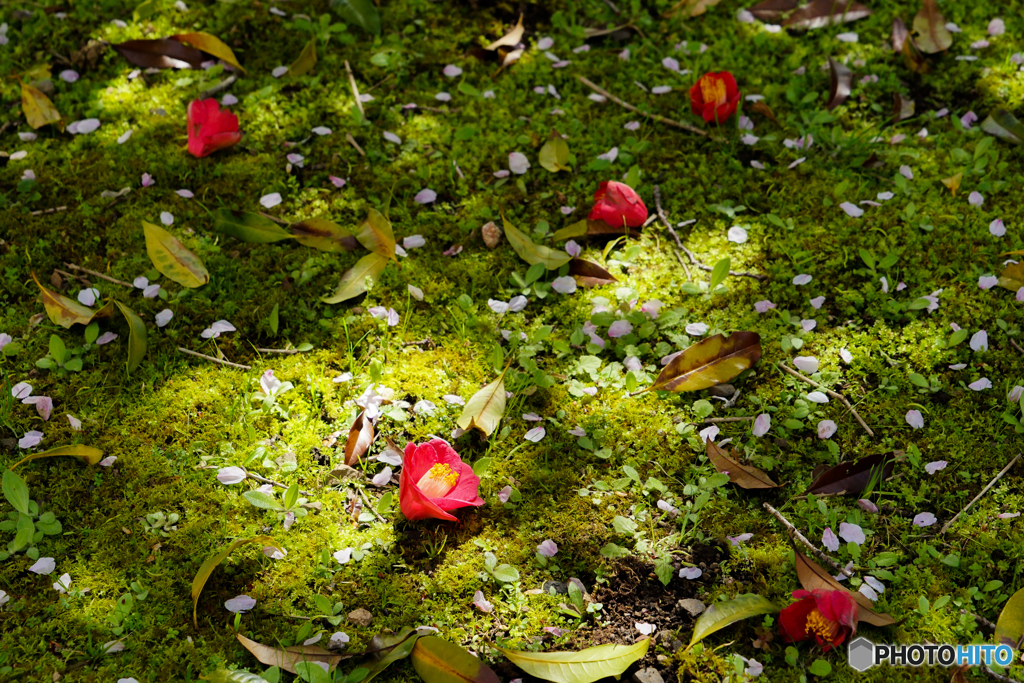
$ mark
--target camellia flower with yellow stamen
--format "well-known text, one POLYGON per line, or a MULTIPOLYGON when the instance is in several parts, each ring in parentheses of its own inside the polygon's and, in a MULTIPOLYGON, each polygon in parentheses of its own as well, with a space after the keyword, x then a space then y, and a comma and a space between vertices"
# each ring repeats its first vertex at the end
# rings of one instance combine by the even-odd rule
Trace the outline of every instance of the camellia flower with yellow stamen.
POLYGON ((463 463, 454 449, 442 439, 434 439, 424 444, 408 443, 405 449, 404 464, 400 477, 399 496, 402 513, 410 521, 432 518, 453 521, 458 521, 449 511, 468 506, 481 506, 484 502, 478 493, 480 481, 468 464, 463 463))
POLYGON ((703 118, 706 123, 714 122, 721 124, 735 113, 741 96, 734 77, 731 73, 724 71, 704 74, 689 91, 692 111, 703 118))
POLYGON ((788 642, 795 642, 814 638, 825 651, 838 646, 855 633, 858 619, 858 605, 848 592, 838 590, 816 589, 812 591, 798 590, 791 595, 799 600, 781 611, 779 620, 782 634, 788 642))

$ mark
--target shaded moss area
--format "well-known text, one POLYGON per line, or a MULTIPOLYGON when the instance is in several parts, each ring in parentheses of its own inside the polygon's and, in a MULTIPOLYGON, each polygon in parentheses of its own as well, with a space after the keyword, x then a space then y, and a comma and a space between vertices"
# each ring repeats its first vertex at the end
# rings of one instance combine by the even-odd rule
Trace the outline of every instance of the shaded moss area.
MULTIPOLYGON (((1024 585, 1020 518, 997 518, 1022 508, 1022 464, 1013 469, 944 534, 938 533, 1022 448, 1008 391, 1023 382, 1020 303, 1009 290, 979 288, 979 277, 1000 273, 1007 252, 1024 248, 1020 150, 959 122, 970 109, 983 117, 997 105, 1020 113, 1024 77, 1011 56, 1024 50, 1020 2, 942 6, 963 31, 929 74, 912 75, 888 43, 893 18, 911 22, 917 3, 879 0, 866 20, 800 34, 737 22, 738 3, 725 0, 697 19, 661 18, 669 2, 565 3, 526 7, 530 48, 507 70, 466 56, 466 48, 499 38, 519 16, 512 3, 434 3, 400 0, 382 3, 383 35, 371 38, 354 26, 332 34, 310 76, 273 78, 272 69, 293 62, 311 36, 291 15, 332 16, 327 3, 266 5, 156 3, 152 17, 133 21, 131 6, 113 1, 11 19, 0 62, 6 74, 51 64, 55 104, 69 122, 95 116, 103 125, 87 136, 42 129, 28 141, 15 79, 0 82, 4 149, 28 152, 0 168, 0 331, 15 339, 0 360, 3 383, 27 382, 55 403, 48 422, 30 405, 0 402, 0 457, 6 468, 25 455, 16 443, 29 429, 44 432, 43 447, 85 442, 118 459, 108 467, 88 467, 66 457, 35 461, 18 468, 41 510, 54 513, 63 530, 34 544, 57 568, 41 577, 24 551, 0 562, 0 679, 189 681, 220 667, 263 669, 236 641, 226 599, 249 594, 257 606, 240 618, 239 632, 264 644, 289 644, 343 630, 357 652, 378 632, 422 623, 497 662, 487 644, 547 650, 637 639, 636 621, 657 625, 656 644, 642 664, 680 681, 744 680, 742 657, 764 663, 764 681, 797 681, 818 657, 831 662, 830 680, 949 680, 946 670, 883 669, 855 675, 842 652, 821 654, 804 643, 788 656, 774 616, 742 621, 687 651, 694 619, 640 592, 633 612, 615 589, 633 580, 648 590, 670 576, 665 593, 711 602, 754 591, 784 606, 798 585, 786 532, 761 506, 768 501, 814 542, 843 522, 862 526, 868 537, 831 555, 874 576, 886 586, 875 606, 900 621, 889 629, 862 628, 874 642, 990 642, 972 614, 995 621, 1006 598, 1024 585), (538 242, 560 249, 551 233, 586 216, 599 181, 621 178, 636 165, 639 193, 653 213, 656 193, 680 241, 702 261, 766 277, 729 277, 724 293, 687 293, 709 276, 689 262, 660 220, 634 240, 581 240, 584 258, 603 264, 617 284, 563 295, 549 288, 558 270, 523 289, 528 268, 505 241, 488 250, 479 228, 503 216, 538 242), (354 483, 337 475, 359 398, 370 384, 394 391, 370 453, 442 436, 481 471, 483 507, 460 511, 460 524, 408 523, 399 513, 397 482, 372 486, 384 463, 364 458, 354 483), (204 30, 231 44, 248 73, 226 91, 236 96, 244 142, 203 160, 186 153, 187 102, 228 75, 221 68, 140 74, 110 49, 73 84, 58 79, 62 60, 91 40, 118 41, 204 30), (289 243, 245 244, 215 232, 210 212, 221 207, 269 214, 288 221, 323 215, 353 230, 373 207, 388 215, 398 239, 421 234, 427 243, 386 268, 365 299, 332 306, 320 302, 363 253, 326 253, 289 243), (89 275, 88 283, 133 308, 147 323, 149 350, 140 368, 125 373, 128 331, 120 320, 101 325, 120 337, 99 347, 47 320, 31 273, 73 299, 85 284, 66 274, 70 262, 129 284, 142 274, 163 287, 159 298, 89 275), (701 394, 628 394, 654 380, 665 357, 708 335, 740 330, 760 333, 765 357, 734 383, 741 393, 733 406, 701 394), (580 74, 650 112, 693 123, 685 90, 711 70, 731 70, 744 94, 762 94, 777 123, 743 103, 754 129, 737 131, 732 118, 715 142, 593 99, 580 74), (807 497, 814 467, 902 450, 895 476, 868 496, 883 512, 869 515, 850 497, 807 497), (772 431, 754 438, 748 421, 721 423, 719 435, 783 486, 760 494, 721 484, 698 436, 708 418, 755 416, 771 414, 772 431), (168 230, 207 264, 211 283, 190 291, 158 275, 147 255, 141 222, 159 223, 163 211, 174 215, 168 230), (261 483, 220 484, 218 469, 242 465, 264 478, 301 488, 311 507, 287 529, 276 512, 256 508, 241 495, 261 483), (452 436, 460 404, 510 363, 508 408, 496 434, 452 436), (245 545, 212 574, 192 622, 191 583, 203 559, 235 539, 269 533, 288 551, 282 560, 245 545), (814 379, 846 396, 876 434, 871 438, 840 403, 808 401, 810 387, 776 368, 799 354, 820 359, 814 379), (576 619, 543 586, 575 577, 607 607, 576 619), (537 154, 553 128, 568 137, 572 172, 548 173, 537 154), (851 99, 828 114, 829 55, 856 73, 851 99), (38 368, 53 334, 84 360, 80 372, 38 368), (252 398, 266 369, 295 386, 267 407, 252 398), (988 332, 987 350, 950 342, 953 326, 988 332), (181 516, 167 536, 147 531, 143 523, 155 511, 181 516), (500 582, 486 569, 486 552, 519 571, 519 581, 500 582), (893 92, 915 99, 915 117, 891 123, 893 92), (495 178, 515 151, 533 164, 526 174, 495 178), (497 315, 487 303, 527 296, 526 309, 497 315), (182 354, 178 346, 252 367, 240 370, 182 354), (367 100, 360 115, 344 67, 347 59, 367 100), (207 340, 201 333, 219 319, 238 329, 207 340), (628 24, 634 27, 588 40, 584 29, 628 24), (392 328, 368 311, 393 307, 401 320, 392 328), (370 626, 352 624, 345 615, 361 607, 374 615, 370 626), (552 36, 551 55, 572 63, 561 69, 535 43, 552 36), (838 205, 877 200, 854 219, 838 205), (727 230, 738 224, 750 235, 742 245, 728 241, 727 230), (550 538, 559 548, 553 558, 538 557, 537 545, 550 538), (50 587, 66 571, 74 582, 68 595, 50 587), (623 318, 630 333, 611 339, 608 323, 623 318), (1006 34, 988 38, 986 25, 1000 15, 1006 34), (816 435, 822 419, 839 426, 830 440, 816 435), (478 589, 495 608, 487 614, 472 605, 478 589), (322 615, 317 595, 339 604, 334 615, 322 615), (920 511, 936 515, 934 527, 912 525, 920 511), (266 210, 258 200, 276 191, 284 202, 266 210), (925 416, 923 430, 907 425, 911 408, 925 416), (680 579, 679 568, 701 566, 700 579, 680 579), (939 181, 964 174, 955 196, 939 181), (433 204, 413 200, 426 187, 438 193, 433 204), (640 311, 652 299, 664 303, 656 317, 640 311), (539 443, 523 439, 538 424, 547 431, 539 443), (174 313, 164 328, 153 319, 164 308, 174 313), (1007 230, 998 238, 988 228, 998 218, 1007 230), (993 387, 976 392, 967 385, 983 378, 993 387), (604 346, 587 343, 589 322, 604 346), (910 304, 936 296, 934 310, 910 304)), ((393 666, 381 680, 417 680, 405 663, 393 666)))

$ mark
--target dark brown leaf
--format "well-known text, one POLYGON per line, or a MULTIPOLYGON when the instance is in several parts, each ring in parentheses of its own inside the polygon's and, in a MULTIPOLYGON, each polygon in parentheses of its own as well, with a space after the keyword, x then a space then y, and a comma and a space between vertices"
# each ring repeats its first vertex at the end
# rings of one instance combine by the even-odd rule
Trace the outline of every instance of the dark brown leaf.
POLYGON ((131 40, 110 46, 133 65, 145 68, 199 68, 201 64, 206 58, 202 52, 181 42, 167 38, 161 39, 145 39, 131 40))
POLYGON ((814 0, 796 10, 783 22, 783 26, 795 29, 816 29, 825 27, 831 24, 838 24, 852 22, 870 16, 871 10, 867 7, 852 0, 814 0))
POLYGON ((878 627, 891 625, 896 623, 895 619, 887 614, 875 612, 871 601, 861 593, 849 591, 838 582, 824 569, 804 555, 798 550, 794 549, 796 570, 800 583, 805 590, 812 591, 816 589, 836 590, 844 592, 858 603, 858 620, 878 627))
POLYGON ((827 105, 829 112, 841 104, 850 96, 853 76, 852 71, 842 64, 829 57, 830 77, 830 93, 827 105))
POLYGON ((779 124, 771 108, 767 104, 762 101, 757 101, 749 108, 753 112, 764 116, 773 122, 777 125, 779 124))
POLYGON ((881 168, 885 166, 884 162, 873 152, 861 165, 861 167, 866 168, 881 168))
POLYGON ((946 27, 946 21, 938 8, 936 0, 923 0, 922 8, 915 17, 913 21, 913 28, 917 35, 916 40, 917 47, 924 53, 933 54, 947 50, 952 45, 953 39, 952 34, 946 27))
POLYGON ((706 439, 706 449, 708 457, 718 472, 729 474, 730 482, 744 489, 764 489, 777 488, 778 486, 767 474, 755 467, 741 464, 727 455, 725 451, 708 439, 706 439))
POLYGON ((569 263, 569 275, 572 275, 580 286, 587 287, 604 285, 613 283, 617 281, 609 272, 600 266, 594 263, 583 259, 573 258, 569 263))
POLYGON ((888 478, 892 473, 896 459, 891 454, 885 453, 868 456, 855 462, 840 464, 829 468, 816 477, 808 489, 806 493, 821 494, 861 494, 869 484, 888 478))
POLYGON ((373 421, 365 418, 365 411, 361 411, 351 426, 345 448, 345 464, 351 467, 358 463, 361 457, 367 452, 375 437, 373 421))
POLYGON ((796 9, 800 5, 800 0, 764 0, 764 1, 752 7, 747 10, 756 18, 764 22, 776 23, 780 20, 788 13, 796 9))
POLYGON ((358 249, 360 245, 357 239, 351 232, 339 225, 323 218, 312 218, 289 225, 288 229, 299 243, 323 251, 352 251, 358 249))
POLYGON ((762 354, 759 335, 753 332, 734 332, 728 337, 717 334, 689 347, 668 364, 648 390, 659 390, 681 392, 700 390, 729 381, 758 362, 762 354))
MULTIPOLYGON (((614 226, 602 220, 584 219, 565 227, 555 232, 552 237, 555 241, 559 241, 573 238, 590 236, 611 235, 621 235, 625 234, 623 226, 614 226)), ((640 233, 631 229, 629 232, 629 237, 638 238, 640 233)))
POLYGON ((915 102, 908 98, 904 97, 899 93, 894 93, 893 98, 893 123, 897 123, 913 116, 915 112, 915 102))
POLYGON ((895 18, 892 25, 891 36, 893 51, 900 54, 903 50, 904 41, 909 37, 909 30, 903 21, 899 18, 895 18))

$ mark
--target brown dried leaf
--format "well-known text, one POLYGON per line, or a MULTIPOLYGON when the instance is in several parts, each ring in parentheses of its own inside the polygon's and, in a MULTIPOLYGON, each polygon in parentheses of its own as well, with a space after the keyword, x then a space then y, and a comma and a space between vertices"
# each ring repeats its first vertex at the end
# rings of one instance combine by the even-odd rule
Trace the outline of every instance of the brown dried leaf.
POLYGON ((201 51, 170 38, 146 39, 131 40, 111 46, 131 64, 145 68, 199 68, 206 58, 201 51))
POLYGON ((717 334, 687 348, 667 365, 652 385, 645 390, 658 390, 679 392, 696 391, 729 381, 758 362, 762 355, 759 334, 752 332, 740 331, 727 337, 717 334))
POLYGON ((909 36, 909 30, 903 21, 899 18, 895 18, 892 25, 891 36, 892 47, 894 52, 899 53, 903 51, 904 42, 909 36))
POLYGON ((860 494, 872 481, 876 482, 891 476, 894 467, 895 461, 890 453, 872 455, 851 463, 842 463, 826 469, 815 477, 813 483, 807 488, 807 493, 819 494, 860 494))
POLYGON ((913 116, 915 112, 915 102, 908 98, 903 97, 900 93, 894 93, 893 98, 893 123, 897 123, 913 116))
POLYGON ((829 112, 841 104, 850 96, 853 75, 852 71, 842 64, 829 57, 830 77, 830 93, 827 105, 829 112))
POLYGON ((249 639, 240 634, 235 634, 238 640, 258 661, 267 666, 276 666, 296 675, 295 663, 304 662, 325 662, 333 669, 339 662, 353 656, 332 653, 320 647, 303 645, 280 648, 270 647, 249 639))
POLYGON ((347 229, 329 220, 317 217, 294 223, 288 226, 288 230, 300 244, 323 251, 353 251, 359 248, 359 243, 355 236, 347 229))
POLYGON ((896 623, 895 619, 887 614, 875 612, 871 601, 861 593, 849 591, 838 582, 824 569, 804 555, 798 550, 794 549, 796 570, 800 583, 805 590, 812 591, 820 588, 828 590, 834 590, 843 591, 858 603, 858 620, 878 627, 891 625, 896 623))
POLYGON ((938 8, 936 0, 923 0, 922 8, 915 17, 913 21, 913 28, 917 35, 916 42, 918 48, 924 53, 933 54, 947 50, 952 45, 953 39, 952 34, 946 27, 946 21, 938 8))
POLYGON ((609 272, 600 266, 594 263, 583 259, 573 258, 569 263, 569 274, 574 277, 578 285, 585 287, 599 286, 613 283, 617 281, 609 272))
POLYGON ((764 489, 777 488, 778 486, 767 474, 755 467, 741 464, 734 459, 729 457, 726 452, 716 445, 710 439, 706 439, 706 448, 707 454, 713 465, 719 472, 728 474, 731 482, 744 489, 764 489))
POLYGON ((245 73, 245 69, 241 65, 230 48, 218 38, 210 34, 202 32, 193 32, 174 35, 168 37, 173 40, 186 43, 226 62, 232 65, 245 73))
POLYGON ((345 464, 351 467, 358 463, 361 457, 367 452, 375 437, 373 421, 365 418, 365 411, 361 411, 351 426, 345 448, 345 464))
POLYGON ((764 1, 752 7, 747 10, 756 18, 764 22, 775 23, 779 22, 787 13, 796 9, 800 5, 800 0, 764 0, 764 1))
POLYGON ((870 16, 872 12, 868 7, 852 0, 814 0, 794 11, 783 23, 785 27, 796 29, 816 29, 825 27, 831 24, 838 24, 852 22, 870 16))
POLYGON ((777 125, 779 124, 771 108, 767 104, 762 101, 757 101, 750 108, 751 112, 757 113, 766 117, 777 125))

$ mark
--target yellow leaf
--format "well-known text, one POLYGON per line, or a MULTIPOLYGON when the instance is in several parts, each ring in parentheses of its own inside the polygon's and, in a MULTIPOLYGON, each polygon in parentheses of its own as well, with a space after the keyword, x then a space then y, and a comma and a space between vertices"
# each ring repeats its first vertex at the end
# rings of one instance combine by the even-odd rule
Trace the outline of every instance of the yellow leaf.
POLYGON ((571 258, 565 251, 555 250, 545 246, 534 243, 529 237, 503 218, 505 236, 516 252, 523 260, 532 265, 543 263, 548 270, 554 270, 569 262, 571 258))
POLYGON ((942 179, 942 182, 951 192, 955 196, 961 184, 963 173, 961 172, 949 178, 942 179))
POLYGON ((125 318, 129 328, 128 358, 126 364, 127 371, 132 372, 138 367, 146 353, 148 346, 146 327, 140 317, 130 308, 115 300, 114 303, 125 318))
POLYGON ((664 369, 652 385, 645 390, 657 390, 679 392, 698 391, 730 380, 757 363, 762 355, 759 335, 753 332, 737 331, 728 337, 718 334, 690 346, 672 360, 664 369))
POLYGON ((46 457, 59 456, 66 456, 75 457, 80 459, 89 465, 95 465, 103 458, 103 451, 94 447, 82 445, 68 445, 53 448, 46 451, 32 454, 10 466, 12 470, 24 463, 33 460, 46 457))
POLYGON ((147 252, 157 270, 166 277, 188 288, 197 288, 209 282, 209 274, 201 260, 181 244, 182 243, 164 229, 148 222, 143 223, 147 252))
POLYGON ((325 303, 332 304, 341 302, 355 297, 368 291, 366 279, 375 280, 380 274, 386 265, 388 260, 386 256, 378 253, 372 253, 364 256, 350 269, 343 274, 334 294, 329 297, 320 298, 325 303))
POLYGON ((496 428, 503 414, 506 403, 505 387, 503 380, 505 373, 504 371, 496 380, 476 392, 467 402, 461 415, 457 421, 458 426, 464 430, 475 428, 480 430, 485 436, 489 436, 496 428))
POLYGON ((549 138, 542 147, 539 154, 539 160, 542 167, 552 172, 565 171, 571 171, 569 164, 570 156, 570 151, 566 141, 553 129, 549 138))
POLYGON ((329 220, 317 217, 289 225, 288 229, 296 241, 305 246, 324 251, 352 251, 358 248, 358 242, 349 230, 329 220))
POLYGON ((360 244, 370 251, 381 255, 387 258, 395 258, 395 239, 390 221, 378 211, 371 208, 367 218, 359 227, 356 237, 360 244))
POLYGON ((93 310, 69 298, 43 287, 33 272, 32 277, 41 291, 46 312, 50 321, 67 329, 74 324, 88 325, 96 314, 93 310))
POLYGON ((213 35, 202 32, 193 32, 170 36, 171 39, 191 45, 196 48, 214 56, 236 67, 245 73, 245 69, 240 64, 231 49, 219 39, 213 35))
POLYGON ((297 59, 289 68, 288 73, 289 77, 296 78, 305 74, 312 70, 317 63, 316 40, 314 36, 305 46, 297 59))
POLYGON ((34 130, 51 123, 59 123, 62 117, 48 97, 36 88, 21 82, 22 102, 22 107, 27 122, 34 130))

